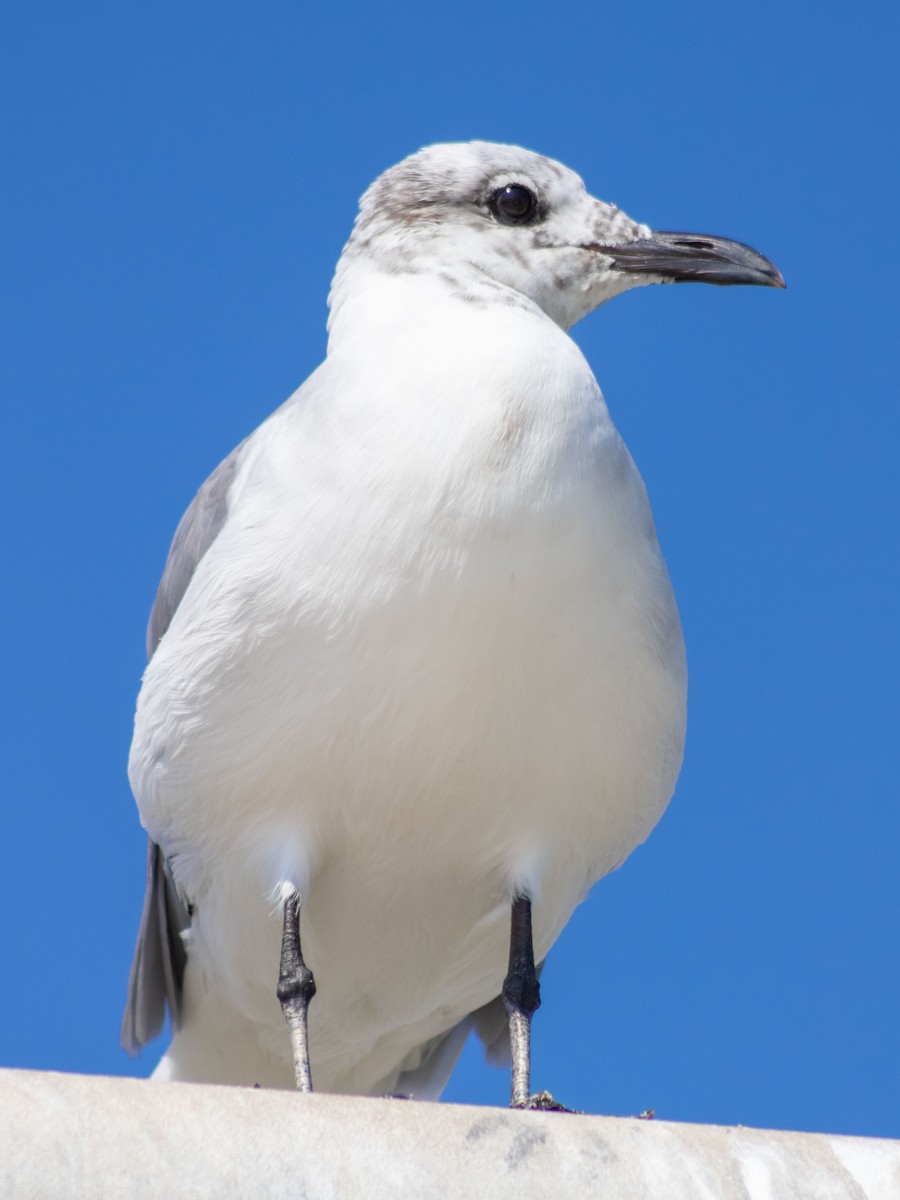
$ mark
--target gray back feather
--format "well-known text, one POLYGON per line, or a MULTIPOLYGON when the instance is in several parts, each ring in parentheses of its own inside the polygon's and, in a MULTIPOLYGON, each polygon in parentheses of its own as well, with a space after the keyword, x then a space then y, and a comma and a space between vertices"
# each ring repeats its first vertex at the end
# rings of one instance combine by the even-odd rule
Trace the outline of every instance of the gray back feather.
POLYGON ((166 631, 199 563, 220 532, 227 518, 229 494, 245 444, 243 441, 209 476, 184 514, 175 532, 151 612, 147 634, 147 654, 150 659, 166 631))
MULTIPOLYGON (((183 936, 190 926, 190 916, 177 891, 160 847, 149 839, 144 901, 140 926, 129 979, 128 996, 121 1031, 121 1045, 133 1055, 162 1031, 167 1006, 174 1028, 179 1026, 186 953, 183 936)), ((151 612, 147 635, 148 658, 152 657, 188 587, 197 566, 218 535, 227 518, 229 494, 245 443, 241 443, 205 481, 177 527, 151 612)))

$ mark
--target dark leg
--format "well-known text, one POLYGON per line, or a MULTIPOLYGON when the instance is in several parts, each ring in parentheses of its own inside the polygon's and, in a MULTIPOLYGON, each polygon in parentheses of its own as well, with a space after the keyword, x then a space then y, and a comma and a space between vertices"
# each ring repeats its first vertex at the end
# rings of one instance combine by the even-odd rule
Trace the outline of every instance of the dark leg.
POLYGON ((277 994, 289 1029, 297 1090, 301 1092, 313 1091, 309 1059, 307 1014, 309 1003, 317 990, 312 973, 303 960, 300 943, 300 898, 297 892, 292 892, 284 902, 283 915, 284 919, 280 971, 277 994))
POLYGON ((503 985, 502 994, 508 1016, 512 1058, 511 1107, 526 1108, 530 1102, 530 1031, 532 1015, 540 1005, 540 988, 535 968, 532 939, 531 902, 527 897, 519 897, 512 901, 509 970, 503 985))

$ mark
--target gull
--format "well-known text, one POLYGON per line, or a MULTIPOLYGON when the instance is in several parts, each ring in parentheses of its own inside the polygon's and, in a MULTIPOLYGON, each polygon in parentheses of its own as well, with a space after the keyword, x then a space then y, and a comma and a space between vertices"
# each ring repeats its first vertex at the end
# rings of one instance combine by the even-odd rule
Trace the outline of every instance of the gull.
POLYGON ((617 294, 643 284, 687 281, 784 287, 777 268, 747 245, 708 235, 656 232, 588 194, 579 176, 555 161, 518 147, 473 142, 429 146, 385 172, 366 192, 331 286, 327 358, 296 393, 231 453, 204 483, 176 531, 151 615, 128 773, 149 843, 145 901, 121 1036, 132 1053, 160 1032, 168 1006, 174 1035, 154 1078, 367 1094, 440 1095, 468 1033, 476 1029, 495 1060, 511 1056, 513 1106, 540 1106, 530 1092, 530 1028, 540 997, 540 965, 587 891, 647 838, 672 796, 684 749, 687 673, 680 620, 642 480, 611 419, 590 367, 567 330, 617 294))

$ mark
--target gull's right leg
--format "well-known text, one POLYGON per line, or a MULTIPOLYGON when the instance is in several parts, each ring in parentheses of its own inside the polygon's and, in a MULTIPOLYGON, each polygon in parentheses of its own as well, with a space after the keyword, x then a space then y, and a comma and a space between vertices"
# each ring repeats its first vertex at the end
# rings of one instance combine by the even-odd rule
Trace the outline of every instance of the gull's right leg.
POLYGON ((283 909, 283 933, 279 981, 277 987, 277 994, 289 1030, 297 1091, 308 1092, 313 1091, 309 1058, 308 1031, 308 1006, 316 991, 315 981, 312 973, 303 960, 300 942, 300 895, 295 889, 285 899, 283 909))

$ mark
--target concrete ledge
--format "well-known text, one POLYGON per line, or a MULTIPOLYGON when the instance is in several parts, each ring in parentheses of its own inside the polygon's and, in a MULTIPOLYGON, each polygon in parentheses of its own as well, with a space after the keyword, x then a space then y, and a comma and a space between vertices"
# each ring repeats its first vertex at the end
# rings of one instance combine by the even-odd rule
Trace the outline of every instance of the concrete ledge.
POLYGON ((105 1200, 119 1197, 236 1200, 253 1197, 316 1200, 404 1198, 454 1200, 602 1197, 606 1200, 897 1200, 900 1195, 900 1141, 687 1125, 633 1119, 541 1113, 325 1095, 300 1096, 282 1092, 0 1070, 0 1192, 5 1200, 105 1200))

